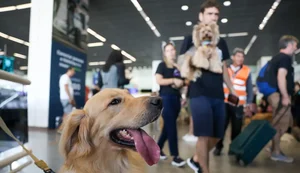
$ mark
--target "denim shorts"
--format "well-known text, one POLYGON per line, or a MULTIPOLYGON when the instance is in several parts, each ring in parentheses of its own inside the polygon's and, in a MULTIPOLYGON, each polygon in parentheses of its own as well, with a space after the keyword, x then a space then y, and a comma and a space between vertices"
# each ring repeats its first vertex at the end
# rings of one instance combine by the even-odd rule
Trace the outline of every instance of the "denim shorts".
POLYGON ((200 97, 191 98, 190 101, 190 106, 192 114, 194 126, 194 136, 211 137, 218 138, 220 139, 224 137, 226 120, 225 105, 224 100, 220 99, 217 99, 204 96, 198 96, 200 97))
POLYGON ((61 103, 63 107, 63 110, 64 114, 70 114, 72 111, 73 107, 70 103, 69 100, 61 100, 61 103))

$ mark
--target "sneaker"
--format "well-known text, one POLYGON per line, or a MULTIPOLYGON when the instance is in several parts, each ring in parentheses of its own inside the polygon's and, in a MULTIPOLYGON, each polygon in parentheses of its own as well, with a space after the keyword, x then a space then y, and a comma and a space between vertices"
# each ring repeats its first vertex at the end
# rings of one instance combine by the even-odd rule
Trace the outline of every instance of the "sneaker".
MULTIPOLYGON (((270 153, 274 152, 273 151, 272 147, 268 147, 264 150, 267 152, 270 153)), ((282 156, 283 155, 284 155, 282 151, 280 151, 282 156)))
POLYGON ((192 157, 188 159, 187 158, 187 163, 189 167, 195 171, 195 173, 196 173, 200 170, 201 171, 199 163, 195 162, 193 159, 193 157, 192 157))
POLYGON ((160 156, 160 160, 166 160, 167 158, 167 156, 163 153, 165 152, 161 151, 160 156))
POLYGON ((188 134, 187 134, 183 136, 182 139, 187 142, 197 142, 198 138, 196 136, 188 134))
POLYGON ((199 170, 194 173, 203 173, 201 168, 200 170, 199 168, 199 170))
POLYGON ((175 156, 171 164, 174 166, 181 167, 185 165, 186 163, 184 160, 177 156, 176 158, 175 156))
POLYGON ((271 160, 275 161, 279 161, 287 163, 291 163, 295 160, 293 158, 289 157, 288 157, 283 154, 276 155, 272 154, 271 159, 271 160))
POLYGON ((221 154, 222 149, 215 148, 215 151, 214 149, 213 153, 215 156, 220 156, 221 154))

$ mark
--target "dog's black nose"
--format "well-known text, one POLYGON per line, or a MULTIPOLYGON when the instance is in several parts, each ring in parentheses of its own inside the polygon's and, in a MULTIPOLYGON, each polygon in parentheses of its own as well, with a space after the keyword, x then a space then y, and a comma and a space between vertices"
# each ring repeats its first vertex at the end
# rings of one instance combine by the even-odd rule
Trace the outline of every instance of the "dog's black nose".
POLYGON ((161 109, 162 107, 162 99, 159 97, 151 97, 150 100, 150 104, 154 106, 156 106, 161 109))

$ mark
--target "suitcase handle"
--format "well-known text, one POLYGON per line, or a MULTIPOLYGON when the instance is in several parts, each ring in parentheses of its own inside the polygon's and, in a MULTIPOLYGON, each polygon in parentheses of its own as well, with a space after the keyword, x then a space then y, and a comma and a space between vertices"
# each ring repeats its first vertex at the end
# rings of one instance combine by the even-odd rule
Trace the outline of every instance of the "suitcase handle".
MULTIPOLYGON (((273 127, 279 123, 279 122, 283 117, 286 113, 291 105, 288 105, 286 108, 286 109, 276 121, 271 123, 271 124, 273 127)), ((278 106, 275 112, 277 116, 274 116, 273 119, 274 119, 280 115, 277 115, 280 111, 283 107, 284 109, 284 107, 281 102, 281 95, 279 101, 278 106)))

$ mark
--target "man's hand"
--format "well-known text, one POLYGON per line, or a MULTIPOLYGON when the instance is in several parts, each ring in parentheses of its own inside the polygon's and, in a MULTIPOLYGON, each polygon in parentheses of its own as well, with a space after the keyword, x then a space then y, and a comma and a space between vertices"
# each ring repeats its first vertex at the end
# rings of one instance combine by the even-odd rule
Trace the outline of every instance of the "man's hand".
POLYGON ((291 102, 290 103, 290 98, 287 96, 283 96, 282 99, 282 105, 284 106, 288 106, 291 102))
POLYGON ((69 99, 69 103, 73 106, 77 105, 76 104, 74 99, 69 99))
POLYGON ((251 109, 251 105, 248 105, 244 106, 244 115, 247 117, 252 117, 253 113, 251 109))

